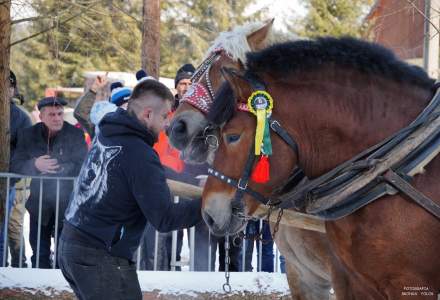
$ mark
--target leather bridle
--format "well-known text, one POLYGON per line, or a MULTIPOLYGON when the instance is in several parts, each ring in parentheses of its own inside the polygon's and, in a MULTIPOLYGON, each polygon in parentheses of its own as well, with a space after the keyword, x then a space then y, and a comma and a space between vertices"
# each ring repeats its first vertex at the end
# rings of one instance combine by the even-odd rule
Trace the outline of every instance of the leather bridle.
MULTIPOLYGON (((257 157, 255 154, 255 143, 252 144, 242 175, 239 179, 232 178, 213 168, 208 168, 208 175, 226 183, 231 186, 235 187, 236 191, 232 202, 233 214, 237 211, 241 217, 243 214, 245 204, 243 199, 245 194, 249 195, 259 202, 264 205, 273 206, 277 205, 279 203, 272 203, 270 198, 266 197, 250 188, 249 183, 254 164, 257 157)), ((280 122, 272 118, 269 121, 270 129, 280 137, 292 150, 295 154, 299 163, 299 148, 293 137, 281 126, 280 122)), ((288 182, 296 184, 300 182, 305 177, 304 172, 301 167, 297 164, 288 182)), ((254 90, 265 91, 266 89, 264 83, 253 75, 254 76, 247 75, 246 78, 249 82, 254 90)), ((238 109, 242 111, 249 112, 244 106, 240 106, 238 109)))

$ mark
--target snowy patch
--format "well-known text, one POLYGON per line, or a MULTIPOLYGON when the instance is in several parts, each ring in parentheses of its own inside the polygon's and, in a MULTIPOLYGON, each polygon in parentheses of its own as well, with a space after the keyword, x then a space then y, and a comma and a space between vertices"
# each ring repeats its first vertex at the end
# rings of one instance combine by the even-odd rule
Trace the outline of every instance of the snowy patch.
MULTIPOLYGON (((188 295, 195 295, 204 293, 215 294, 225 294, 221 288, 225 282, 224 273, 220 272, 188 272, 138 271, 138 275, 141 288, 143 292, 157 292, 161 294, 188 295)), ((72 292, 68 284, 65 280, 60 270, 28 269, 0 268, 0 289, 19 289, 34 294, 38 291, 43 293, 48 296, 63 292, 72 292)), ((252 293, 263 295, 276 294, 280 296, 289 295, 289 289, 285 274, 275 273, 265 273, 244 272, 240 273, 231 273, 230 282, 233 294, 248 293, 252 293)))

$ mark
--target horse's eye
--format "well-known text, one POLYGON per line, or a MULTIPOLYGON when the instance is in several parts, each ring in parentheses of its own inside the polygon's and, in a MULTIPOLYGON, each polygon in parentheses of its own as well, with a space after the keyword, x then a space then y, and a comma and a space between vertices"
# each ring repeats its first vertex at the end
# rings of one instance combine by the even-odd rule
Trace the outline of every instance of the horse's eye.
POLYGON ((226 136, 227 143, 229 144, 237 142, 240 138, 240 135, 238 134, 230 134, 226 136))

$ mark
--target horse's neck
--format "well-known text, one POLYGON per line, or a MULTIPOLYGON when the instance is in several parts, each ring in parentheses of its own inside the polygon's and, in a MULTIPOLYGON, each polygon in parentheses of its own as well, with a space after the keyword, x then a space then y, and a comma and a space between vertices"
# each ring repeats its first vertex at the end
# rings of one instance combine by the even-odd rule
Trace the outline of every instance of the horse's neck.
POLYGON ((300 145, 300 163, 309 176, 317 176, 331 169, 371 146, 379 142, 409 124, 423 109, 432 92, 414 86, 410 87, 383 79, 371 78, 354 74, 341 73, 341 75, 331 74, 319 74, 320 78, 314 78, 307 76, 288 81, 292 84, 282 83, 275 83, 281 92, 275 95, 275 102, 279 98, 277 113, 281 121, 288 126, 288 130, 297 138, 300 145))

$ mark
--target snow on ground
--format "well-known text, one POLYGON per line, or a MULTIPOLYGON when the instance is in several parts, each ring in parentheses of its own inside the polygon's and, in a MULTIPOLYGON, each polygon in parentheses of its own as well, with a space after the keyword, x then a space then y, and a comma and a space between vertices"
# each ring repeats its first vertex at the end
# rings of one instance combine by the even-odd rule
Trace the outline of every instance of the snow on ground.
MULTIPOLYGON (((159 291, 160 294, 173 294, 177 295, 181 294, 190 295, 198 293, 224 294, 222 287, 225 282, 224 273, 220 272, 175 272, 153 271, 138 271, 139 281, 143 292, 159 291)), ((11 289, 18 288, 24 291, 34 293, 38 291, 49 294, 66 291, 71 292, 71 289, 59 270, 29 269, 18 269, 17 268, 0 268, 0 289, 8 288, 11 289)), ((249 292, 250 293, 287 295, 290 293, 285 274, 275 273, 266 273, 244 272, 242 273, 231 273, 230 282, 233 293, 249 292)))

